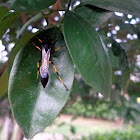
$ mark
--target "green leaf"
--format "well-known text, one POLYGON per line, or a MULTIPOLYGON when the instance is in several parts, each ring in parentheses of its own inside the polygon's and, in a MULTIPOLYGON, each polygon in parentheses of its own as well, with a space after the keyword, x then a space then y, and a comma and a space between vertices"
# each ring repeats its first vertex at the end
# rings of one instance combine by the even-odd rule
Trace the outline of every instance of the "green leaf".
POLYGON ((90 94, 91 87, 85 83, 85 82, 82 78, 81 76, 75 68, 75 76, 72 89, 71 92, 71 97, 76 96, 78 93, 81 97, 84 96, 86 96, 89 92, 90 94))
POLYGON ((114 55, 114 56, 118 58, 118 66, 120 69, 122 73, 121 80, 122 78, 121 82, 122 80, 122 87, 124 91, 126 91, 130 77, 130 73, 129 68, 127 56, 124 49, 122 48, 120 44, 113 40, 111 41, 113 41, 112 46, 112 48, 111 48, 114 55))
POLYGON ((103 94, 107 94, 110 92, 111 86, 111 76, 112 70, 110 61, 103 42, 96 31, 93 29, 91 25, 82 18, 79 16, 71 12, 67 11, 64 18, 64 34, 67 45, 71 56, 78 70, 87 84, 97 91, 101 92, 103 94))
MULTIPOLYGON (((41 39, 45 34, 49 35, 56 41, 55 45, 53 49, 64 46, 63 48, 52 54, 50 59, 56 66, 57 70, 65 84, 69 90, 67 91, 57 76, 52 65, 50 63, 49 72, 49 80, 45 89, 43 87, 40 81, 39 81, 37 86, 35 86, 37 67, 36 69, 36 64, 39 59, 40 61, 41 52, 33 46, 31 42, 28 42, 19 52, 16 57, 10 74, 9 87, 8 94, 9 92, 9 98, 13 114, 18 124, 21 128, 26 138, 31 138, 37 133, 41 131, 46 127, 51 124, 58 115, 61 110, 64 106, 69 96, 73 81, 74 77, 74 68, 70 57, 64 42, 62 33, 56 28, 51 28, 51 29, 41 32, 37 36, 41 39)), ((40 42, 39 42, 36 37, 32 39, 36 45, 41 46, 40 42)))
POLYGON ((75 126, 71 125, 70 128, 70 130, 72 134, 76 134, 76 130, 75 126))
POLYGON ((3 88, 0 88, 0 98, 4 96, 6 94, 7 94, 8 89, 8 85, 9 75, 7 69, 6 69, 0 78, 0 86, 3 88))
POLYGON ((29 33, 25 33, 16 43, 13 49, 12 48, 12 53, 11 51, 10 56, 8 62, 8 72, 10 73, 14 60, 16 56, 19 51, 24 45, 25 44, 28 42, 31 37, 33 37, 34 34, 29 33))
POLYGON ((7 14, 8 14, 9 10, 7 8, 3 7, 0 6, 0 19, 1 21, 3 17, 7 14))
POLYGON ((18 15, 18 13, 14 12, 7 14, 0 22, 0 39, 9 27, 10 28, 11 25, 17 17, 18 15))
POLYGON ((27 34, 24 34, 22 38, 19 40, 17 42, 14 48, 13 47, 11 54, 10 52, 10 56, 8 62, 8 66, 4 73, 3 74, 0 78, 0 84, 2 88, 0 88, 0 97, 3 97, 8 91, 8 86, 9 76, 13 63, 14 59, 16 55, 24 44, 27 43, 27 42, 32 35, 33 37, 33 34, 25 33, 27 34))
POLYGON ((121 12, 127 14, 132 14, 138 16, 140 16, 140 1, 138 0, 124 0, 126 1, 118 0, 83 0, 81 1, 85 4, 88 4, 101 8, 112 11, 117 12, 121 12))
POLYGON ((10 3, 12 4, 11 9, 14 9, 15 11, 26 12, 35 12, 40 11, 46 8, 47 8, 52 5, 57 1, 55 0, 40 0, 42 1, 36 0, 16 0, 12 1, 14 0, 9 0, 9 4, 10 3))
POLYGON ((112 16, 113 12, 105 10, 106 9, 102 9, 91 5, 86 5, 80 4, 82 5, 77 6, 74 11, 88 22, 93 26, 93 28, 99 27, 101 25, 105 22, 112 16))

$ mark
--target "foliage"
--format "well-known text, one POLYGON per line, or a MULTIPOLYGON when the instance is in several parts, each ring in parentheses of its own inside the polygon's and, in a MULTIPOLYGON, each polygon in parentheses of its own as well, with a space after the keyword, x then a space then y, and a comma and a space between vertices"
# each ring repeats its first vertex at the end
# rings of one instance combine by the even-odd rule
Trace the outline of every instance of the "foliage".
POLYGON ((107 94, 110 92, 111 86, 111 76, 112 70, 110 61, 106 51, 105 52, 105 47, 97 32, 93 29, 91 25, 86 22, 79 16, 71 12, 67 12, 65 15, 64 22, 64 32, 69 51, 76 66, 78 70, 86 82, 86 83, 92 87, 97 91, 101 92, 103 94, 107 94), (75 40, 72 40, 74 36, 75 40), (77 59, 77 57, 79 58, 81 59, 77 59))
MULTIPOLYGON (((81 136, 80 138, 75 136, 74 139, 74 140, 95 140, 93 139, 98 140, 133 140, 131 139, 135 140, 139 140, 140 136, 139 131, 140 131, 140 127, 139 125, 133 126, 129 125, 125 128, 124 128, 113 130, 112 129, 108 131, 105 131, 101 129, 100 130, 96 132, 97 131, 91 131, 89 135, 88 136, 86 135, 81 136)), ((64 138, 67 140, 68 140, 72 139, 73 140, 73 139, 74 138, 71 138, 68 136, 64 134, 64 138)))
POLYGON ((139 116, 140 114, 140 103, 139 105, 136 101, 136 97, 131 97, 130 100, 127 101, 125 98, 121 97, 121 99, 117 101, 105 101, 102 99, 97 99, 94 97, 87 100, 83 100, 80 98, 78 98, 76 102, 71 106, 68 105, 64 107, 63 113, 70 114, 76 116, 92 117, 97 118, 112 120, 120 119, 124 119, 126 123, 127 122, 136 123, 140 122, 139 116))
MULTIPOLYGON (((129 79, 130 72, 135 73, 139 69, 135 64, 136 60, 130 64, 131 68, 130 71, 126 55, 126 51, 129 55, 131 49, 124 50, 124 44, 119 45, 115 40, 117 36, 113 36, 111 40, 104 39, 101 35, 106 34, 106 28, 103 32, 103 27, 99 29, 98 26, 103 24, 110 18, 114 17, 113 12, 118 11, 126 14, 130 13, 135 16, 139 16, 140 2, 137 0, 118 1, 106 0, 99 1, 95 0, 82 0, 80 5, 75 7, 76 0, 72 1, 63 1, 50 0, 46 1, 30 0, 32 1, 24 0, 10 0, 8 1, 2 0, 0 7, 0 37, 6 49, 5 50, 10 54, 8 67, 7 68, 0 78, 0 84, 4 87, 0 94, 2 96, 8 92, 10 102, 13 114, 20 127, 27 138, 32 138, 37 133, 43 130, 46 126, 50 125, 55 118, 56 118, 68 99, 70 92, 74 95, 74 93, 83 94, 82 100, 91 97, 92 93, 99 92, 108 99, 110 91, 115 93, 114 90, 127 92, 127 88, 129 79), (60 83, 60 81, 53 70, 53 66, 50 66, 49 71, 49 81, 45 90, 40 83, 36 87, 34 82, 36 77, 36 62, 40 59, 40 53, 29 40, 33 40, 34 43, 41 48, 41 44, 38 40, 43 38, 47 33, 55 42, 53 50, 60 47, 63 47, 52 55, 50 59, 54 62, 62 79, 60 83), (86 84, 80 78, 74 79, 74 67, 81 75, 86 84), (15 46, 11 53, 9 50, 9 44, 15 42, 15 46), (32 34, 33 29, 41 29, 36 35, 32 34), (65 90, 62 80, 68 87, 68 91, 65 90), (113 45, 111 49, 107 48, 109 42, 113 45), (113 74, 117 71, 121 70, 121 75, 113 74), (72 84, 73 84, 76 88, 71 91, 72 84), (47 26, 42 25, 42 21, 46 23, 47 26), (116 88, 112 91, 112 84, 116 88), (9 85, 8 87, 8 80, 10 74, 9 85), (46 31, 41 31, 42 27, 46 31), (117 63, 117 67, 112 67, 117 63), (61 12, 65 10, 65 14, 61 12), (82 82, 83 87, 80 86, 82 82)), ((139 35, 139 27, 131 27, 132 31, 139 35)), ((126 104, 130 111, 132 108, 137 110, 137 107, 126 104)), ((107 107, 98 112, 105 112, 107 107)), ((70 129, 74 132, 73 127, 70 129)), ((91 108, 90 106, 86 108, 91 108)))
POLYGON ((109 108, 110 106, 109 102, 100 101, 97 103, 88 103, 81 100, 77 100, 72 106, 66 106, 64 110, 63 109, 63 113, 70 114, 76 116, 92 117, 106 119, 112 120, 117 117, 117 111, 113 108, 109 108))
POLYGON ((120 130, 116 130, 110 133, 103 134, 99 133, 101 134, 91 134, 90 136, 86 137, 83 136, 81 139, 84 140, 94 140, 92 139, 101 140, 119 140, 117 139, 124 140, 133 140, 131 139, 135 140, 139 140, 140 138, 139 129, 137 128, 131 128, 133 129, 129 128, 131 129, 128 128, 128 130, 123 130, 125 131, 120 130))

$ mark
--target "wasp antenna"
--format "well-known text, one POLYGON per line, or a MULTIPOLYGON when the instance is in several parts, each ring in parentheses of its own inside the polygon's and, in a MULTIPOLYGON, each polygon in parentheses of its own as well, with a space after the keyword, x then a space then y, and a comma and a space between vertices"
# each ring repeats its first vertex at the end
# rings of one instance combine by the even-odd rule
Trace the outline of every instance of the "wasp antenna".
POLYGON ((30 40, 35 47, 40 51, 42 50, 36 45, 35 44, 31 39, 30 40))

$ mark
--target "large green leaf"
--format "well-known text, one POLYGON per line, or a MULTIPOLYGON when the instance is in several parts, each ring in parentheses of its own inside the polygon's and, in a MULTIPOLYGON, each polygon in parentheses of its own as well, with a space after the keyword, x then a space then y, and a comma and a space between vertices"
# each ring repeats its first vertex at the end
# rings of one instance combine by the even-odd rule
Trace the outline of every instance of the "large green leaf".
POLYGON ((47 8, 52 5, 57 1, 55 0, 40 0, 42 1, 38 0, 16 0, 12 1, 14 0, 9 0, 9 4, 10 3, 12 4, 11 9, 13 9, 17 11, 30 12, 35 12, 40 11, 46 8, 47 8))
POLYGON ((101 8, 112 11, 117 12, 122 12, 127 14, 131 14, 130 13, 137 16, 140 16, 140 1, 138 0, 123 0, 125 1, 119 0, 81 0, 85 3, 83 4, 88 4, 96 6, 100 8, 101 8))
POLYGON ((0 39, 9 27, 10 28, 11 25, 17 17, 18 15, 18 13, 14 12, 8 14, 3 18, 2 19, 0 22, 0 39))
POLYGON ((110 92, 111 86, 111 76, 112 70, 110 61, 103 42, 100 38, 98 34, 89 23, 79 16, 71 12, 67 11, 64 18, 64 34, 67 45, 73 61, 77 67, 78 70, 82 76, 86 83, 93 87, 95 90, 100 92, 104 94, 108 94, 110 92))
POLYGON ((9 77, 8 70, 6 69, 0 78, 0 84, 1 88, 0 89, 0 98, 3 97, 6 93, 7 95, 8 87, 8 83, 9 77))
POLYGON ((19 51, 24 45, 25 44, 28 42, 31 37, 33 37, 34 34, 30 33, 24 33, 24 34, 16 43, 13 49, 12 48, 12 53, 11 51, 10 56, 8 62, 8 72, 10 73, 14 60, 16 56, 19 51))
POLYGON ((0 88, 0 97, 5 96, 3 95, 7 94, 8 90, 8 84, 9 76, 13 63, 14 59, 16 55, 24 44, 28 42, 29 38, 30 38, 34 35, 33 34, 25 33, 22 38, 18 40, 16 44, 12 50, 12 53, 11 51, 10 56, 8 62, 8 66, 7 68, 0 78, 0 84, 2 88, 0 88))
MULTIPOLYGON (((37 68, 36 67, 36 62, 41 59, 41 52, 33 46, 31 42, 28 42, 20 51, 17 55, 14 62, 11 72, 9 82, 9 97, 12 110, 14 117, 21 128, 26 138, 31 138, 37 133, 41 131, 46 127, 51 124, 58 115, 61 110, 65 104, 68 98, 72 85, 74 77, 74 68, 71 59, 67 50, 66 46, 62 48, 53 54, 52 54, 50 59, 56 66, 57 70, 65 84, 69 88, 68 92, 58 78, 54 70, 52 65, 50 63, 49 72, 49 80, 45 89, 43 87, 40 81, 39 81, 37 86, 35 86, 37 68)), ((40 39, 47 34, 51 36, 56 42, 53 49, 65 45, 62 34, 57 28, 53 28, 42 32, 37 35, 40 39)), ((39 46, 40 44, 35 36, 32 40, 33 40, 35 44, 39 46)))
POLYGON ((84 18, 85 20, 91 24, 94 28, 98 27, 108 20, 111 16, 112 16, 113 12, 105 10, 106 9, 102 9, 91 5, 84 5, 80 4, 82 5, 77 6, 75 10, 74 10, 76 13, 77 14, 84 18))

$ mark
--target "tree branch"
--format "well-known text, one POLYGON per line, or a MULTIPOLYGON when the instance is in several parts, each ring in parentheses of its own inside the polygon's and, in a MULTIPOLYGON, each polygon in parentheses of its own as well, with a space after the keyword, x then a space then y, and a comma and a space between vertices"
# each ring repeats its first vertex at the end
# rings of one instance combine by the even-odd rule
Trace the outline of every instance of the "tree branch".
POLYGON ((69 0, 69 1, 68 5, 67 10, 69 10, 72 0, 69 0))

